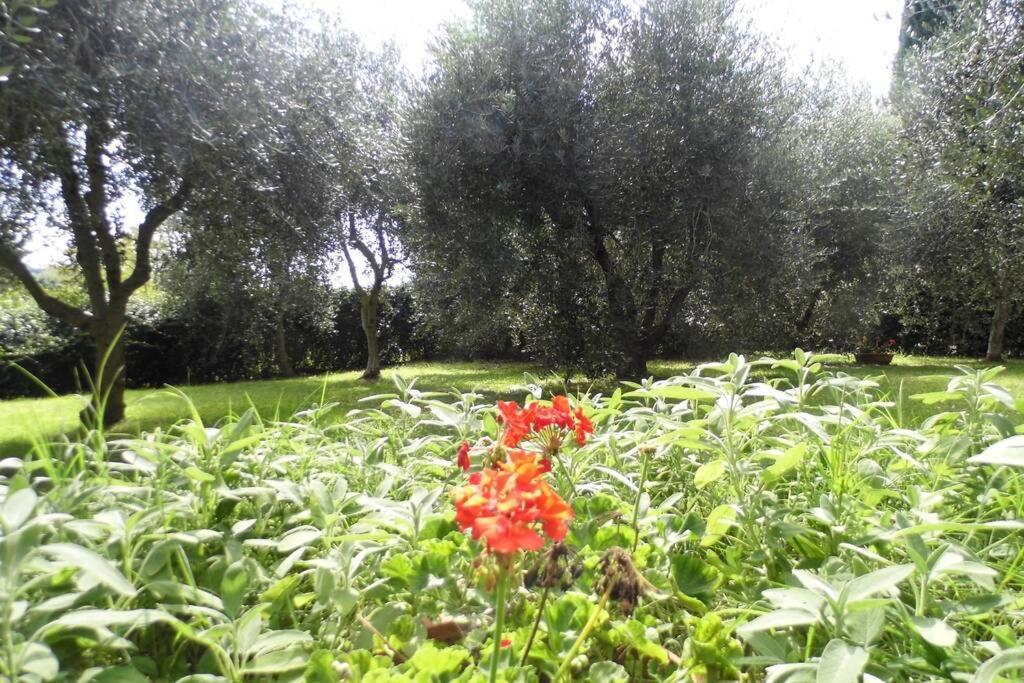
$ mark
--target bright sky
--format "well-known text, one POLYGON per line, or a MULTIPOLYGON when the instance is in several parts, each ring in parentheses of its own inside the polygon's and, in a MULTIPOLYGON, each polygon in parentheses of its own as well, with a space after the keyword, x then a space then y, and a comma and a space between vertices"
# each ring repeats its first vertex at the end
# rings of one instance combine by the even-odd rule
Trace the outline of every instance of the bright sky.
MULTIPOLYGON (((853 80, 867 83, 875 97, 883 97, 888 90, 893 58, 896 50, 903 0, 739 0, 740 11, 750 17, 755 27, 774 38, 789 51, 795 68, 799 68, 811 61, 835 60, 843 64, 853 80)), ((427 58, 426 46, 442 22, 470 14, 465 0, 303 0, 325 10, 338 13, 369 45, 392 41, 401 48, 407 67, 415 73, 420 72, 427 58)))
MULTIPOLYGON (((885 97, 888 90, 896 47, 903 0, 739 0, 741 12, 749 16, 755 27, 772 37, 789 53, 792 66, 797 70, 808 64, 833 61, 843 65, 851 80, 867 84, 875 100, 885 97)), ((427 61, 427 46, 441 23, 469 15, 469 10, 465 0, 298 0, 337 14, 371 47, 390 41, 401 49, 406 66, 414 73, 421 73, 427 61)), ((59 260, 62 249, 62 235, 42 229, 30 243, 28 260, 30 267, 42 268, 59 260)), ((141 219, 141 211, 136 218, 130 207, 125 207, 125 219, 129 227, 141 219)))

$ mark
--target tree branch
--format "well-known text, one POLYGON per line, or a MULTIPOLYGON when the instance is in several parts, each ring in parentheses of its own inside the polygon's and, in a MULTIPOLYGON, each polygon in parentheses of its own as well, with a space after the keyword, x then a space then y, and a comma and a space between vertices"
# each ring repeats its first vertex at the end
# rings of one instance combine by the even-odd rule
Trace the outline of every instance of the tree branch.
POLYGON ((82 271, 92 310, 96 315, 105 310, 107 304, 106 291, 101 272, 100 255, 94 237, 89 209, 81 195, 81 183, 75 168, 73 156, 67 141, 61 133, 54 140, 53 152, 56 156, 55 163, 61 183, 61 192, 67 212, 70 226, 74 239, 76 259, 82 271))
POLYGON ((359 251, 369 264, 374 275, 375 288, 377 288, 377 282, 383 279, 382 266, 378 261, 377 257, 367 245, 362 240, 359 235, 355 225, 355 218, 354 213, 349 211, 349 238, 355 248, 359 251))
POLYGON ((375 272, 374 293, 379 293, 386 279, 390 277, 392 268, 384 227, 384 218, 379 215, 374 225, 380 256, 380 268, 375 272))
MULTIPOLYGON (((360 296, 365 296, 364 290, 359 281, 354 261, 348 248, 347 239, 343 236, 341 240, 341 245, 343 252, 353 284, 354 288, 360 296)), ((349 221, 350 231, 354 231, 354 216, 352 212, 349 212, 349 221)))
POLYGON ((135 266, 132 273, 124 282, 117 294, 126 298, 132 293, 148 282, 151 276, 151 265, 150 254, 152 240, 156 230, 161 226, 168 217, 181 210, 192 191, 191 180, 186 177, 181 183, 174 195, 149 211, 139 227, 135 249, 135 266))
POLYGON ((660 342, 667 332, 670 325, 692 290, 692 286, 688 283, 677 288, 670 299, 660 320, 656 326, 644 335, 642 342, 646 347, 650 347, 660 342))
POLYGON ((13 248, 6 244, 0 243, 0 265, 14 275, 18 279, 41 309, 46 313, 80 329, 88 329, 92 322, 92 317, 89 313, 68 304, 47 293, 25 265, 13 248))
POLYGON ((91 226, 99 244, 105 271, 108 287, 111 291, 120 286, 122 277, 121 264, 121 255, 107 215, 108 198, 107 193, 108 173, 103 157, 104 149, 107 139, 107 123, 100 113, 95 111, 90 114, 91 121, 85 132, 85 162, 89 184, 89 188, 84 197, 89 210, 91 226))

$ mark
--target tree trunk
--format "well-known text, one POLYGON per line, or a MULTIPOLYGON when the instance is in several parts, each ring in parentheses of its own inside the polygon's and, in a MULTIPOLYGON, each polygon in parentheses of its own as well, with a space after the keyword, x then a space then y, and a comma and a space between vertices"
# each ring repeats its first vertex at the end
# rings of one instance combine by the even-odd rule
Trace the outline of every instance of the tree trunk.
POLYGON ((360 302, 361 306, 361 324, 367 341, 367 364, 362 378, 368 380, 377 379, 380 375, 381 368, 378 329, 378 315, 379 295, 375 293, 362 295, 360 302))
POLYGON ((627 353, 620 368, 616 372, 617 377, 621 379, 638 380, 644 379, 648 377, 647 362, 649 355, 641 345, 637 344, 630 349, 627 349, 627 353))
POLYGON ((279 371, 279 375, 286 378, 295 377, 294 367, 287 348, 287 339, 283 312, 279 310, 276 315, 275 334, 275 345, 279 371))
POLYGON ((1000 299, 996 304, 994 309, 990 327, 990 332, 987 351, 985 359, 988 361, 1002 361, 1003 349, 1005 332, 1005 328, 1011 312, 1011 305, 1009 301, 1005 299, 1000 299))
POLYGON ((91 333, 95 346, 95 357, 92 372, 93 394, 89 404, 80 415, 83 424, 89 427, 109 427, 123 420, 126 412, 125 391, 126 384, 125 369, 125 350, 124 329, 127 314, 122 310, 108 309, 102 317, 95 320, 92 326, 91 333))
POLYGON ((821 297, 823 293, 823 289, 819 288, 814 290, 811 297, 808 301, 801 316, 797 321, 795 327, 796 329, 797 345, 802 344, 806 346, 809 342, 807 337, 807 333, 811 326, 821 297))

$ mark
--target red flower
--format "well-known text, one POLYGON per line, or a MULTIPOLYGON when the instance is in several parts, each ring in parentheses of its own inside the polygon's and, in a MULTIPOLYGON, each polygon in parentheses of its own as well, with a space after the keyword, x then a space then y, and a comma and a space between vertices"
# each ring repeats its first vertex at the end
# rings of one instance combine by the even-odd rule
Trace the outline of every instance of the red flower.
POLYGON ((516 447, 529 435, 538 433, 549 427, 553 426, 561 430, 574 432, 577 444, 584 445, 587 434, 593 433, 593 425, 583 414, 582 409, 572 410, 568 398, 562 395, 553 397, 550 407, 533 401, 521 409, 516 402, 497 401, 501 420, 505 427, 502 443, 507 446, 516 447))
POLYGON ((469 442, 463 442, 458 450, 457 461, 458 466, 464 471, 469 471, 471 464, 469 456, 470 446, 469 442))
POLYGON ((509 639, 502 639, 500 643, 501 648, 507 648, 511 646, 512 641, 509 639))
POLYGON ((584 414, 581 408, 577 408, 574 414, 576 419, 575 432, 575 437, 577 444, 581 446, 585 444, 586 436, 594 433, 594 427, 592 423, 584 414))
POLYGON ((563 540, 573 515, 571 507, 541 479, 544 472, 543 465, 536 455, 517 449, 509 449, 509 461, 499 464, 498 469, 486 468, 471 475, 467 485, 456 488, 453 492, 456 510, 456 521, 463 531, 470 530, 475 539, 484 540, 489 551, 501 554, 513 554, 521 550, 538 550, 543 547, 544 540, 538 532, 538 526, 543 533, 554 540, 563 540))
POLYGON ((517 446, 531 431, 530 416, 522 411, 515 401, 510 402, 498 401, 497 405, 500 413, 501 419, 505 426, 505 432, 502 441, 506 446, 517 446))

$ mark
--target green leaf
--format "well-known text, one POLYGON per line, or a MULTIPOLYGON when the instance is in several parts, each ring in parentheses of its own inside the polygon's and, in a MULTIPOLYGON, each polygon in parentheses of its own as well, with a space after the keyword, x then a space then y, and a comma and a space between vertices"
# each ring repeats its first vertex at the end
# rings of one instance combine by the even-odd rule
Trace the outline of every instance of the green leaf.
POLYGON ((311 526, 305 526, 292 529, 282 536, 277 545, 277 551, 281 553, 290 553, 302 546, 306 546, 318 539, 322 534, 321 530, 311 526))
POLYGON ((939 647, 953 647, 956 643, 958 636, 958 632, 942 620, 933 618, 919 617, 916 616, 911 618, 912 623, 914 628, 923 639, 930 644, 939 647))
POLYGON ((909 397, 913 400, 919 401, 927 405, 931 405, 944 402, 960 400, 964 398, 964 394, 960 392, 937 391, 935 392, 928 392, 916 394, 909 397))
POLYGON ((338 673, 334 668, 334 659, 330 651, 324 650, 317 650, 310 657, 305 670, 304 679, 305 683, 339 683, 340 677, 338 673))
POLYGON ((750 622, 744 624, 737 629, 737 633, 743 637, 755 633, 772 629, 785 628, 796 626, 807 626, 817 623, 819 619, 818 615, 799 609, 780 609, 758 617, 750 622))
POLYGON ((998 676, 1006 671, 1024 669, 1024 647, 1016 647, 1002 652, 993 657, 980 666, 971 680, 971 683, 996 683, 998 676))
POLYGON ((638 397, 649 396, 666 399, 675 400, 706 400, 715 399, 714 395, 706 391, 692 387, 674 385, 669 386, 662 386, 632 391, 625 394, 626 397, 638 397))
POLYGON ((31 516, 38 499, 33 489, 27 487, 8 494, 0 510, 0 520, 5 528, 12 531, 21 527, 31 516))
POLYGON ((788 449, 781 455, 777 457, 774 463, 761 472, 762 476, 766 482, 771 483, 779 480, 786 474, 800 465, 803 461, 810 447, 805 443, 800 443, 788 449))
POLYGON ((308 657, 306 650, 294 649, 277 651, 256 657, 248 665, 243 668, 242 673, 253 676, 263 676, 283 673, 306 668, 308 657))
POLYGON ((980 453, 968 459, 967 463, 978 464, 985 464, 1001 466, 1024 467, 1024 435, 1017 435, 1002 440, 990 446, 980 453))
POLYGON ((29 642, 16 645, 14 649, 15 660, 20 662, 18 673, 33 675, 43 681, 49 681, 55 679, 59 673, 59 662, 48 646, 39 643, 29 642))
POLYGON ((605 661, 602 661, 592 664, 589 670, 589 679, 590 683, 626 683, 630 680, 628 673, 625 668, 615 662, 605 661))
POLYGON ((192 480, 202 483, 210 483, 216 481, 216 477, 215 476, 204 471, 195 466, 190 466, 184 469, 184 473, 192 480))
POLYGON ((863 647, 851 645, 840 639, 833 639, 825 647, 818 665, 816 683, 858 683, 863 672, 869 660, 869 653, 863 647))
POLYGON ((417 672, 429 676, 429 680, 449 680, 463 668, 465 663, 470 659, 469 651, 462 647, 451 647, 439 648, 431 642, 427 642, 417 650, 409 661, 409 666, 417 672))
POLYGON ((234 619, 239 615, 248 587, 249 575, 242 561, 237 561, 227 568, 221 582, 221 596, 225 613, 229 618, 234 619))
POLYGON ((727 463, 720 459, 701 465, 697 470, 694 476, 694 486, 699 490, 716 481, 721 478, 725 471, 727 463))
POLYGON ((260 634, 246 650, 246 654, 252 656, 306 644, 312 642, 313 638, 308 632, 296 630, 277 630, 260 634))
POLYGON ((903 564, 874 571, 850 581, 846 588, 849 602, 863 600, 879 593, 884 592, 897 585, 913 575, 915 568, 913 564, 903 564))
POLYGON ((56 543, 43 546, 40 551, 71 567, 75 567, 84 574, 96 580, 122 596, 133 596, 136 591, 134 587, 112 563, 92 551, 79 545, 68 543, 56 543))
POLYGON ((693 597, 710 596, 720 584, 722 576, 718 569, 699 559, 684 555, 672 555, 671 561, 672 578, 677 589, 684 594, 693 597))
POLYGON ((149 683, 150 679, 133 667, 124 665, 105 669, 93 677, 89 679, 89 683, 149 683))
POLYGON ((715 544, 725 535, 735 522, 737 517, 737 511, 733 505, 726 504, 722 504, 712 510, 707 519, 705 531, 701 541, 701 547, 709 547, 715 544))

